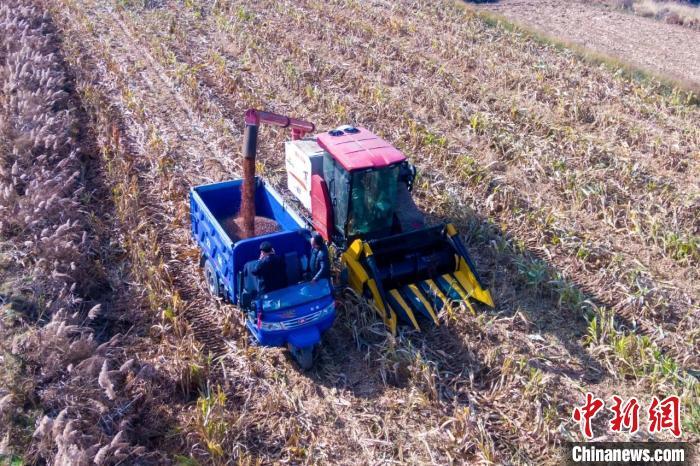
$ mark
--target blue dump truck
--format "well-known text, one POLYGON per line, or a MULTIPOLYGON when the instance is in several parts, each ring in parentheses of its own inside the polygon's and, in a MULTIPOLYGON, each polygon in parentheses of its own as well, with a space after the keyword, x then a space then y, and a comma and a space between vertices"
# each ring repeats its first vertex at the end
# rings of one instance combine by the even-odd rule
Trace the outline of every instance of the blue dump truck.
POLYGON ((319 344, 323 333, 330 328, 335 318, 335 304, 332 285, 327 278, 313 282, 304 279, 311 251, 310 234, 301 218, 286 206, 280 195, 272 187, 255 178, 255 215, 273 224, 275 231, 239 240, 228 226, 240 210, 243 180, 236 180, 198 186, 190 190, 191 228, 195 240, 201 249, 201 262, 208 287, 212 294, 236 305, 246 314, 246 325, 257 343, 266 346, 287 346, 293 357, 304 370, 312 366, 314 348, 319 344), (260 293, 252 269, 259 256, 260 244, 265 241, 271 243, 276 253, 284 259, 285 269, 278 272, 286 276, 286 287, 265 293, 260 293))

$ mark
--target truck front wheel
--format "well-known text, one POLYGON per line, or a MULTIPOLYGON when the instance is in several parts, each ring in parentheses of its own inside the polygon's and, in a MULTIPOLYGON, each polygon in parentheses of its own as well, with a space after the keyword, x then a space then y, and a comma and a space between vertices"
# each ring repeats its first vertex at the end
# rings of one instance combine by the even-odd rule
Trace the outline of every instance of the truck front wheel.
POLYGON ((290 345, 289 349, 293 358, 297 363, 303 371, 307 371, 312 368, 313 364, 314 356, 314 346, 303 348, 298 348, 290 345))

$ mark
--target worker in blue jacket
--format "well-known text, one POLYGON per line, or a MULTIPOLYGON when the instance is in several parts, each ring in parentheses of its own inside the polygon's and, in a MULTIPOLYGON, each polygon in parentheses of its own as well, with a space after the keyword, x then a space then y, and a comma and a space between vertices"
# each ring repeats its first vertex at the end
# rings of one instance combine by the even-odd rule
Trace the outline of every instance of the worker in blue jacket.
POLYGON ((257 291, 262 294, 286 287, 286 276, 284 259, 276 254, 270 242, 265 241, 260 244, 260 255, 258 260, 252 269, 252 273, 257 279, 257 291))
POLYGON ((309 268, 311 276, 311 281, 315 282, 321 279, 330 279, 330 262, 328 249, 321 235, 315 232, 311 236, 311 242, 312 250, 309 264, 309 268))

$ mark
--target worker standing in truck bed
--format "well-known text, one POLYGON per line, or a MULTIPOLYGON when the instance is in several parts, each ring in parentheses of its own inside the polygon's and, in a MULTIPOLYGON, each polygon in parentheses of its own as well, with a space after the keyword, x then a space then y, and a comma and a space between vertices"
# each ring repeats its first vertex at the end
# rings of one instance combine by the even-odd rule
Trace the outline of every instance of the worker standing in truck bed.
POLYGON ((260 255, 259 259, 253 268, 252 273, 257 279, 258 284, 257 286, 258 292, 262 294, 279 289, 283 288, 287 286, 286 281, 284 259, 276 254, 274 249, 269 241, 265 241, 260 244, 260 255))
POLYGON ((311 276, 311 280, 315 282, 320 279, 330 279, 330 262, 328 249, 323 239, 319 233, 315 232, 312 235, 311 242, 312 250, 309 264, 309 268, 311 276))

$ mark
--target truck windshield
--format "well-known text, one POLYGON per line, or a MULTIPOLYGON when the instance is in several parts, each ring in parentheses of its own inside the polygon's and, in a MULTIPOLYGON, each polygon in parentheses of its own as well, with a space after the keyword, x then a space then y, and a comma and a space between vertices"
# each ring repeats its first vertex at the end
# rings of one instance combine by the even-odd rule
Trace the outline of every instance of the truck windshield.
POLYGON ((399 165, 352 173, 350 211, 348 215, 348 234, 352 236, 357 235, 365 235, 391 228, 397 195, 397 186, 399 171, 399 165))

